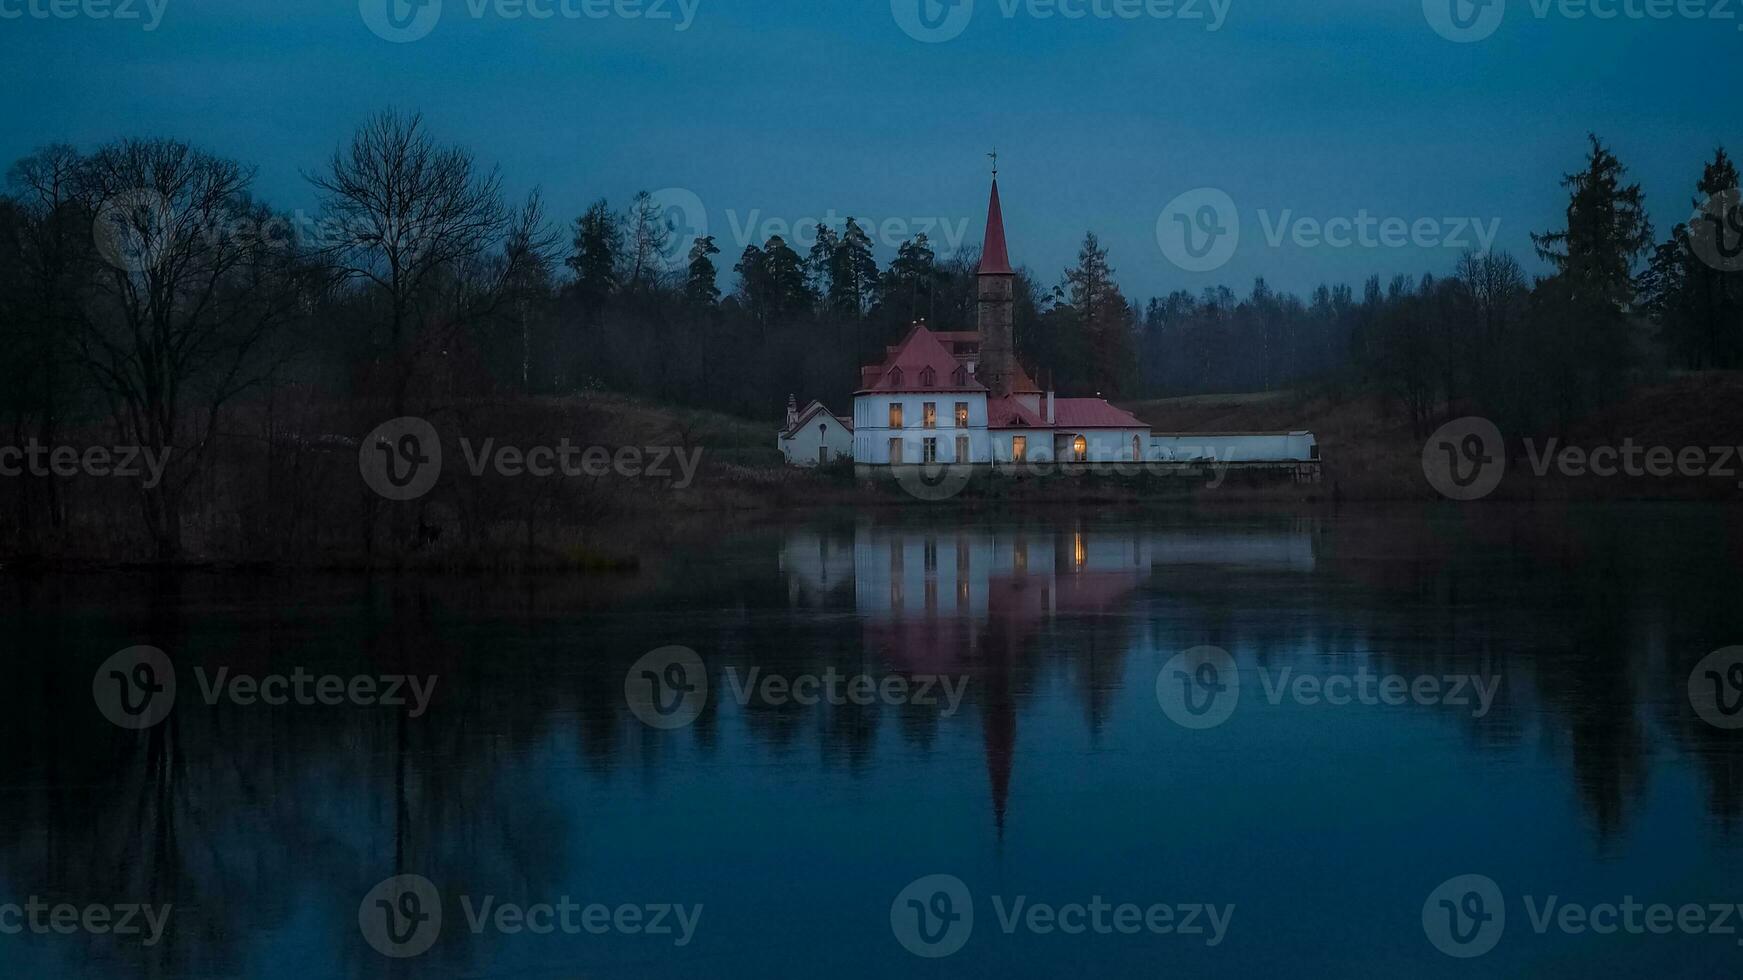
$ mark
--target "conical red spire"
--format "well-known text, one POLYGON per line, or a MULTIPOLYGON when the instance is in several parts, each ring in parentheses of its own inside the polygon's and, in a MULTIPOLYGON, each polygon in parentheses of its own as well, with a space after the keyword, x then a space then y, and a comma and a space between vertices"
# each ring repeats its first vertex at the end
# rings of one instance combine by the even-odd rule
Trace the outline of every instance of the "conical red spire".
POLYGON ((979 270, 979 275, 1009 275, 1013 272, 1009 263, 997 181, 995 176, 992 186, 986 225, 986 229, 979 270))

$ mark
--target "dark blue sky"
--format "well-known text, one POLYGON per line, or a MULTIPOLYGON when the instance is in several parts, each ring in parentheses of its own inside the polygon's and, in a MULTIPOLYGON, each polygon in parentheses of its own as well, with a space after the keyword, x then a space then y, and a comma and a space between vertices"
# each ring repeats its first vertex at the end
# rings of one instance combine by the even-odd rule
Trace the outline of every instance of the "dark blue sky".
POLYGON ((1134 297, 1225 282, 1244 294, 1256 274, 1297 292, 1324 280, 1358 283, 1366 274, 1449 270, 1459 248, 1431 244, 1449 236, 1478 245, 1479 234, 1445 218, 1499 222, 1495 243, 1537 269, 1527 234, 1556 224, 1565 201, 1556 181, 1580 162, 1586 130, 1603 134, 1643 184, 1659 231, 1687 217, 1694 179, 1716 145, 1743 145, 1743 110, 1733 71, 1743 56, 1743 5, 1733 0, 1709 18, 1629 16, 1665 0, 1596 0, 1623 15, 1601 20, 1543 0, 1505 0, 1505 10, 1468 8, 1483 39, 1455 44, 1446 0, 1227 1, 1217 30, 1210 0, 974 0, 972 12, 923 0, 698 0, 686 30, 678 0, 630 0, 645 16, 587 16, 610 0, 531 0, 554 17, 511 16, 526 0, 441 0, 440 14, 402 7, 419 39, 392 43, 381 0, 165 0, 154 31, 146 0, 0 0, 0 157, 10 160, 55 139, 87 147, 121 135, 175 135, 258 166, 257 192, 284 210, 313 207, 302 173, 318 167, 357 121, 386 105, 421 109, 437 133, 500 165, 511 190, 542 184, 553 216, 567 220, 601 194, 621 206, 636 189, 685 188, 704 204, 709 228, 733 259, 747 227, 759 240, 769 225, 852 213, 893 222, 893 236, 932 225, 934 241, 959 234, 978 244, 986 195, 987 150, 998 147, 1012 259, 1054 282, 1088 228, 1101 234, 1123 286, 1134 297), (1187 272, 1157 240, 1166 207, 1186 191, 1221 189, 1240 215, 1240 247, 1212 272, 1187 272), (1351 219, 1432 220, 1421 244, 1328 246, 1289 219, 1351 219), (97 19, 85 11, 132 5, 140 20, 97 19), (51 17, 51 1, 79 15, 51 17))

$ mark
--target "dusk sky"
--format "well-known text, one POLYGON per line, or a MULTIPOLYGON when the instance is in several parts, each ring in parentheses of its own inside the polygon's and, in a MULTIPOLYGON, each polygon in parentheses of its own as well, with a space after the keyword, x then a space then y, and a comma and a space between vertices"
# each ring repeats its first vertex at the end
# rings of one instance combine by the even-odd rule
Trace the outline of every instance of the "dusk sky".
MULTIPOLYGON (((305 179, 367 114, 388 106, 422 110, 437 135, 499 165, 512 192, 542 185, 552 218, 566 223, 600 195, 621 208, 637 189, 685 188, 702 201, 728 270, 747 240, 794 222, 850 214, 889 223, 896 238, 929 227, 941 253, 958 237, 979 244, 990 150, 997 146, 1012 259, 1052 285, 1088 230, 1099 232, 1130 298, 1225 283, 1244 294, 1256 275, 1295 292, 1325 281, 1358 283, 1369 274, 1443 272, 1497 220, 1496 244, 1538 271, 1528 233, 1556 226, 1566 202, 1557 180, 1580 164, 1587 130, 1599 132, 1643 185, 1659 237, 1688 216, 1695 178, 1717 145, 1743 145, 1743 108, 1729 74, 1743 52, 1738 7, 1713 4, 1716 16, 1644 16, 1646 0, 1596 4, 1621 15, 1603 20, 1539 0, 1510 0, 1498 26, 1465 5, 1493 35, 1467 44, 1444 39, 1419 0, 1168 5, 1066 0, 1089 15, 1068 20, 1051 5, 979 0, 971 13, 920 0, 644 0, 639 17, 588 17, 580 0, 533 2, 556 15, 534 20, 513 0, 448 0, 425 37, 397 44, 373 32, 387 0, 151 0, 115 0, 139 19, 93 18, 111 0, 0 0, 0 153, 8 162, 54 140, 86 148, 125 135, 176 136, 258 167, 256 192, 282 211, 315 206, 305 179), (1224 191, 1239 213, 1241 244, 1227 264, 1205 273, 1184 271, 1158 244, 1158 218, 1182 193, 1208 187, 1224 191), (1431 220, 1450 246, 1300 245, 1287 218, 1352 219, 1364 211, 1376 219, 1431 220), (949 37, 928 43, 915 3, 926 2, 949 37)), ((880 232, 880 260, 894 252, 880 232)))

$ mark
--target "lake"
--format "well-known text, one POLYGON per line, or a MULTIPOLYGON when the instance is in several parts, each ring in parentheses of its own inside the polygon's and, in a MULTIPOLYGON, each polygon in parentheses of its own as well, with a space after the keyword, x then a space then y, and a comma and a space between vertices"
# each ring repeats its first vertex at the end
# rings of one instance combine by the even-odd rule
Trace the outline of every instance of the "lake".
POLYGON ((521 578, 89 573, 0 579, 6 682, 0 689, 0 976, 320 977, 1394 976, 1730 975, 1743 956, 1743 726, 1741 658, 1743 511, 1727 507, 1619 505, 969 517, 918 510, 663 537, 634 575, 521 578))

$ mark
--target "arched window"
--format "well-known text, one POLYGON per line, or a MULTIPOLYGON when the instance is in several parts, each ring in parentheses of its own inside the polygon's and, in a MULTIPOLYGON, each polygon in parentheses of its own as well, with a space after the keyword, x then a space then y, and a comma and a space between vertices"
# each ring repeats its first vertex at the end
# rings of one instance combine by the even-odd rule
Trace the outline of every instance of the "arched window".
POLYGON ((1135 435, 1132 440, 1134 461, 1142 461, 1141 437, 1135 435))
POLYGON ((1073 446, 1074 457, 1076 461, 1083 462, 1087 460, 1087 441, 1084 436, 1080 435, 1074 439, 1073 446))

